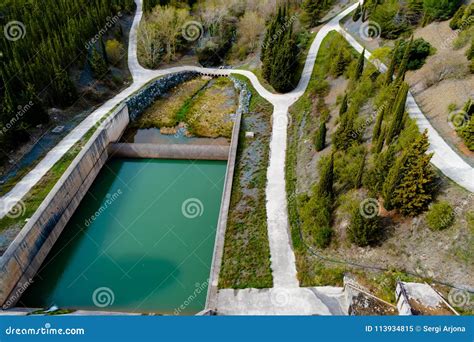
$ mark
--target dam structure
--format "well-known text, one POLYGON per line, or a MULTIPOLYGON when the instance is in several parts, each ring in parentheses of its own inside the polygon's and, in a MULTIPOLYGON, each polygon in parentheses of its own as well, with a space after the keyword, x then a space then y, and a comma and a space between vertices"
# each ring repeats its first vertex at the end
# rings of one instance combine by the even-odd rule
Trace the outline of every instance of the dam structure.
POLYGON ((234 117, 232 136, 228 145, 144 144, 125 143, 120 140, 127 127, 159 97, 180 84, 201 75, 191 71, 172 74, 161 77, 149 83, 111 111, 105 118, 30 219, 0 258, 0 301, 4 309, 22 307, 47 309, 54 306, 62 309, 190 315, 204 310, 217 294, 217 279, 221 262, 224 235, 240 127, 241 116, 248 108, 250 94, 240 81, 233 79, 235 87, 240 95, 238 109, 234 117))

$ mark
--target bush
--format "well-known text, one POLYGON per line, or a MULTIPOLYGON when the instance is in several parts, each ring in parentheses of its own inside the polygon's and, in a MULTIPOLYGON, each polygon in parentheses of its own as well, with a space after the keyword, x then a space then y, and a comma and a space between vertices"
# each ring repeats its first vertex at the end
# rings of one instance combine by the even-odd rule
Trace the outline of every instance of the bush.
POLYGON ((462 0, 424 0, 423 6, 425 13, 430 19, 437 20, 446 20, 450 18, 456 11, 462 2, 462 0))
MULTIPOLYGON (((413 41, 410 51, 407 67, 408 70, 415 70, 421 68, 424 64, 427 57, 431 54, 432 46, 422 38, 418 38, 413 41)), ((410 42, 408 40, 400 41, 399 48, 395 53, 396 64, 400 65, 404 53, 406 49, 406 45, 410 42)))
POLYGON ((119 64, 125 55, 125 50, 123 46, 120 42, 115 39, 111 39, 113 40, 107 40, 106 45, 106 53, 108 58, 114 66, 115 65, 119 64))
POLYGON ((348 235, 349 241, 357 245, 358 246, 363 247, 374 244, 380 239, 381 235, 381 228, 380 219, 378 216, 370 217, 366 217, 361 214, 361 204, 353 210, 353 211, 350 225, 348 229, 348 235))
POLYGON ((381 30, 381 37, 389 39, 395 39, 399 37, 403 33, 408 30, 408 26, 406 20, 397 20, 399 14, 402 10, 401 6, 397 0, 387 0, 382 4, 378 5, 375 9, 370 15, 370 20, 376 22, 380 26, 381 30))
POLYGON ((450 227, 454 221, 454 211, 450 204, 445 201, 444 201, 433 204, 426 216, 426 219, 429 227, 433 230, 443 230, 450 227))

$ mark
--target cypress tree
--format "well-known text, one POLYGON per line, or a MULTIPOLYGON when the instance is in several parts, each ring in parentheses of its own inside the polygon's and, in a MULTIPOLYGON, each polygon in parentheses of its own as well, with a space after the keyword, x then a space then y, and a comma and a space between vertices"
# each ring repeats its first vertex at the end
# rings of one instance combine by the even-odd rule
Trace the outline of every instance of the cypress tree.
POLYGON ((411 49, 413 42, 413 35, 410 40, 405 49, 404 54, 397 73, 397 78, 396 76, 398 82, 404 81, 407 69, 407 67, 410 55, 411 49))
POLYGON ((363 174, 364 174, 365 166, 366 161, 367 151, 365 151, 363 156, 361 160, 357 175, 356 176, 355 184, 355 188, 358 189, 362 186, 363 174))
POLYGON ((362 75, 364 69, 365 59, 365 47, 359 57, 357 64, 355 76, 355 81, 359 80, 359 79, 362 75))
POLYGON ((382 151, 384 144, 386 136, 386 132, 387 130, 385 126, 381 129, 381 132, 378 137, 375 145, 373 149, 373 150, 375 153, 379 153, 382 151))
POLYGON ((324 149, 325 147, 326 132, 327 132, 326 124, 323 120, 320 124, 319 129, 316 135, 316 139, 315 144, 316 151, 320 151, 324 149))
POLYGON ((103 58, 105 62, 105 64, 109 65, 109 62, 104 41, 103 38, 103 36, 102 35, 100 41, 101 45, 101 49, 103 58))
POLYGON ((407 153, 405 152, 399 157, 395 163, 391 168, 383 185, 382 194, 384 201, 384 206, 387 210, 391 210, 395 208, 394 197, 395 192, 401 180, 403 171, 403 167, 407 158, 407 153))
POLYGON ((345 48, 341 47, 338 52, 334 61, 332 64, 331 72, 333 76, 337 77, 342 75, 344 72, 348 64, 348 60, 347 60, 344 52, 345 48))
POLYGON ((394 195, 393 202, 403 215, 410 216, 415 216, 426 210, 433 199, 435 188, 434 189, 435 175, 430 163, 433 154, 426 154, 429 146, 427 130, 417 138, 409 148, 405 162, 402 169, 402 175, 400 181, 395 190, 394 195))
POLYGON ((320 180, 318 184, 318 194, 323 197, 334 198, 333 181, 334 183, 334 153, 332 153, 329 162, 323 167, 321 176, 320 180))
POLYGON ((387 144, 391 143, 394 137, 396 137, 400 132, 403 126, 403 122, 405 114, 405 110, 407 97, 409 87, 407 83, 403 82, 398 91, 393 108, 392 115, 392 120, 388 131, 387 138, 387 144))
POLYGON ((345 93, 340 107, 339 113, 339 117, 341 117, 347 112, 348 106, 348 95, 349 94, 345 93))
POLYGON ((394 163, 396 158, 395 153, 395 147, 392 145, 386 150, 382 152, 375 155, 374 160, 374 164, 370 171, 369 171, 365 182, 368 188, 375 194, 379 194, 383 190, 383 186, 389 172, 394 163))
POLYGON ((374 127, 373 131, 372 142, 372 143, 376 142, 379 137, 383 121, 387 105, 386 101, 385 103, 381 104, 383 105, 379 109, 374 127))
POLYGON ((397 43, 396 43, 392 53, 392 57, 388 68, 385 81, 385 85, 390 85, 393 80, 393 78, 395 70, 396 60, 395 56, 397 55, 398 47, 398 40, 397 43))

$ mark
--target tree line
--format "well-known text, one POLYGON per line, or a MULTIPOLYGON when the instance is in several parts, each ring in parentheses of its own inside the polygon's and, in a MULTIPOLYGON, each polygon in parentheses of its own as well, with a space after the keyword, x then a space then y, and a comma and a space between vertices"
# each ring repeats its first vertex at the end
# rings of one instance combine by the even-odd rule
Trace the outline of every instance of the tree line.
POLYGON ((4 157, 6 148, 28 139, 27 129, 32 126, 49 121, 45 108, 52 106, 65 107, 71 105, 77 98, 77 91, 68 73, 69 68, 84 60, 87 55, 94 53, 94 44, 87 44, 120 11, 131 11, 134 5, 133 0, 52 0, 36 1, 17 0, 4 3, 0 8, 2 22, 6 33, 0 36, 0 51, 2 51, 0 70, 0 158, 4 157), (7 26, 10 30, 7 35, 7 26))

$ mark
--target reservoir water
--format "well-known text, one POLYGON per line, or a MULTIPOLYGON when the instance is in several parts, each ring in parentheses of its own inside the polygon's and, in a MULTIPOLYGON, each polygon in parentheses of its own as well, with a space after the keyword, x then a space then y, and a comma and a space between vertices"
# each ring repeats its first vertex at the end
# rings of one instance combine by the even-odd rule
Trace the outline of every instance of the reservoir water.
POLYGON ((112 159, 103 168, 41 267, 39 272, 18 305, 46 308, 56 306, 60 308, 179 314, 195 314, 204 308, 226 168, 226 162, 206 161, 112 159))

